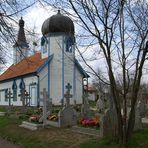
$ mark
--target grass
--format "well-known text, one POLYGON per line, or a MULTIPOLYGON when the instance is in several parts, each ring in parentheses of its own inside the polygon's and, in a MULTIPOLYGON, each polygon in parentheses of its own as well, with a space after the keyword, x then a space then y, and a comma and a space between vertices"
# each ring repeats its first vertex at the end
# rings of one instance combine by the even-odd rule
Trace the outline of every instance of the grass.
POLYGON ((6 112, 8 110, 4 107, 0 107, 0 112, 6 112))
MULTIPOLYGON (((6 139, 15 143, 23 145, 26 148, 66 148, 64 147, 73 148, 121 148, 113 139, 109 137, 105 138, 95 138, 92 136, 84 135, 72 132, 71 131, 70 129, 60 128, 54 128, 54 127, 46 129, 42 129, 37 131, 30 131, 26 129, 22 128, 21 128, 17 125, 21 125, 22 119, 8 117, 4 116, 6 117, 0 117, 0 137, 2 137, 6 139)), ((144 129, 136 132, 134 132, 132 140, 130 141, 126 147, 127 148, 147 148, 148 146, 148 124, 144 124, 144 129)))
POLYGON ((89 100, 89 105, 92 107, 96 107, 96 101, 89 100))
MULTIPOLYGON (((134 132, 132 139, 126 146, 126 148, 147 148, 148 146, 148 124, 146 124, 145 123, 144 128, 145 129, 134 132)), ((92 139, 87 141, 87 142, 80 144, 80 146, 78 147, 83 148, 91 148, 89 147, 96 148, 121 148, 121 145, 118 145, 112 138, 108 137, 107 138, 103 138, 99 140, 97 139, 92 139)))
POLYGON ((71 130, 68 130, 64 128, 54 128, 54 127, 46 129, 42 129, 37 131, 30 131, 26 129, 22 128, 21 128, 17 125, 21 124, 22 120, 8 117, 0 117, 0 137, 4 138, 15 143, 23 145, 26 148, 63 148, 67 147, 69 148, 71 147, 76 148, 82 143, 93 137, 86 135, 81 135, 77 133, 71 132, 71 130))

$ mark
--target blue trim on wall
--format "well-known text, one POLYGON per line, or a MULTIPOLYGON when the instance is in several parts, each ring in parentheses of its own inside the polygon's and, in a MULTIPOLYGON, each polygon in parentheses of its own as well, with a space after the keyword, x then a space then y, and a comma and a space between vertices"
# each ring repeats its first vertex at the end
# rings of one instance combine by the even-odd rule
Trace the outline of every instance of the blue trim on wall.
POLYGON ((50 64, 50 62, 53 58, 53 53, 52 55, 48 57, 48 58, 45 62, 45 63, 40 66, 37 70, 36 72, 38 73, 43 70, 46 66, 46 64, 47 66, 49 62, 50 64))
POLYGON ((64 37, 63 35, 62 48, 62 105, 64 105, 64 37))
MULTIPOLYGON (((75 64, 73 64, 73 91, 74 99, 76 99, 76 71, 75 64)), ((75 60, 75 47, 73 47, 73 56, 75 60)))
MULTIPOLYGON (((48 62, 48 94, 50 100, 50 62, 48 62)), ((48 49, 48 57, 50 57, 50 38, 49 36, 48 49)))
POLYGON ((40 103, 39 101, 40 97, 40 85, 39 76, 36 77, 38 77, 37 90, 38 91, 37 94, 37 107, 39 107, 40 103))

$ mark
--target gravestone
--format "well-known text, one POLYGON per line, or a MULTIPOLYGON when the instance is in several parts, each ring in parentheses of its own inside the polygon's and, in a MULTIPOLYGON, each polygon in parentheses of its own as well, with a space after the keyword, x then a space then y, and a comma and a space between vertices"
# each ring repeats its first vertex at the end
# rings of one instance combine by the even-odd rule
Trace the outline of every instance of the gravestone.
POLYGON ((60 112, 59 110, 58 117, 59 127, 69 127, 75 125, 76 125, 77 121, 76 115, 77 117, 76 111, 74 110, 72 106, 70 106, 70 98, 73 96, 70 94, 70 90, 72 87, 69 82, 66 86, 66 88, 67 90, 65 95, 64 96, 66 100, 66 104, 60 112))
POLYGON ((140 111, 140 106, 138 104, 135 109, 135 121, 134 130, 137 130, 142 129, 142 119, 140 111))
POLYGON ((47 118, 51 113, 52 105, 51 98, 49 102, 48 94, 46 90, 46 87, 45 89, 44 87, 43 92, 41 92, 41 95, 43 95, 43 99, 38 100, 41 102, 42 100, 43 104, 43 113, 39 120, 40 123, 43 122, 43 126, 46 126, 47 125, 46 120, 47 122, 47 118), (48 110, 47 107, 47 103, 48 105, 48 110))
POLYGON ((145 107, 145 103, 143 99, 141 98, 142 99, 138 101, 138 105, 137 106, 139 109, 140 115, 143 116, 144 115, 145 107))
POLYGON ((102 97, 101 97, 97 100, 96 107, 99 112, 99 113, 103 113, 105 108, 104 103, 104 101, 102 97))
POLYGON ((108 109, 104 111, 104 114, 101 114, 100 117, 101 121, 100 119, 100 136, 116 136, 118 131, 117 116, 116 112, 113 108, 113 110, 108 109))
POLYGON ((86 118, 88 118, 89 117, 90 109, 88 101, 88 95, 86 92, 83 96, 84 103, 82 104, 81 109, 81 117, 86 118))

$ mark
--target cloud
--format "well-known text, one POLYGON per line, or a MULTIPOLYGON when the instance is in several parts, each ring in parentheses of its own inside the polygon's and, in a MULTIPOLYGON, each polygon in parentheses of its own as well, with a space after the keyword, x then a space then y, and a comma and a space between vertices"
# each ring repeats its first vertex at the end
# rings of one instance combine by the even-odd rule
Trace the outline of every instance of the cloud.
POLYGON ((25 24, 26 28, 32 29, 33 30, 35 26, 35 32, 38 32, 36 33, 41 34, 41 28, 44 21, 48 18, 54 14, 55 14, 54 10, 50 7, 52 6, 46 6, 44 9, 38 2, 37 4, 26 12, 23 17, 25 21, 25 24))

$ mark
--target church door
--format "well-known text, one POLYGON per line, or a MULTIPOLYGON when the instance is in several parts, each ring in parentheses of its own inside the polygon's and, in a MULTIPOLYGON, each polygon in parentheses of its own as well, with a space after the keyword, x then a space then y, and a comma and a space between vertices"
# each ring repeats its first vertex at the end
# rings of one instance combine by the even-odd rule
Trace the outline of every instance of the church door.
POLYGON ((30 105, 33 106, 37 106, 37 86, 35 85, 31 86, 30 85, 30 90, 31 98, 30 105))

